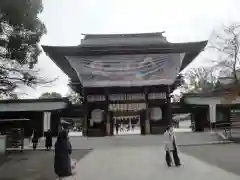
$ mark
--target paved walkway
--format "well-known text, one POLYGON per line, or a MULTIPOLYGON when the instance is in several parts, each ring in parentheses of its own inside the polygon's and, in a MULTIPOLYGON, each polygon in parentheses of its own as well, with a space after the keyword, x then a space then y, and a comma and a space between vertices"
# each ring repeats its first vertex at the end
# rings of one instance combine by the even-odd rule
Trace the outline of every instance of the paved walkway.
MULTIPOLYGON (((89 138, 85 137, 70 137, 73 149, 89 149, 107 147, 116 147, 114 146, 120 147, 125 146, 129 147, 142 146, 159 146, 164 144, 164 139, 163 135, 149 135, 145 136, 137 135, 126 135, 125 136, 121 136, 99 137, 93 137, 89 138)), ((210 132, 194 133, 188 133, 176 132, 176 137, 178 146, 193 145, 199 145, 215 143, 223 143, 221 139, 220 139, 218 135, 209 133, 210 132)), ((45 149, 45 141, 43 138, 38 145, 38 149, 45 149)), ((32 149, 31 144, 29 147, 29 143, 28 140, 25 140, 25 149, 32 149)), ((56 138, 53 139, 53 145, 55 142, 56 138)))
POLYGON ((234 174, 208 164, 193 157, 180 153, 180 157, 182 162, 184 163, 183 166, 178 168, 174 167, 168 168, 165 163, 164 158, 164 152, 162 146, 158 146, 152 147, 146 146, 144 147, 117 147, 99 148, 94 150, 83 158, 77 165, 77 170, 78 174, 76 179, 83 180, 124 180, 134 180, 132 179, 141 180, 157 180, 161 179, 174 180, 185 180, 189 179, 202 180, 202 179, 207 180, 239 180, 240 176, 234 174))
MULTIPOLYGON (((116 132, 114 128, 114 135, 116 135, 116 134, 121 136, 122 135, 139 135, 141 134, 141 130, 138 128, 137 128, 133 130, 132 129, 129 131, 119 131, 118 134, 116 132)), ((184 127, 182 128, 174 128, 174 131, 177 132, 192 132, 192 129, 190 128, 184 127)), ((71 132, 70 130, 69 135, 71 137, 80 137, 82 136, 82 132, 71 132)))

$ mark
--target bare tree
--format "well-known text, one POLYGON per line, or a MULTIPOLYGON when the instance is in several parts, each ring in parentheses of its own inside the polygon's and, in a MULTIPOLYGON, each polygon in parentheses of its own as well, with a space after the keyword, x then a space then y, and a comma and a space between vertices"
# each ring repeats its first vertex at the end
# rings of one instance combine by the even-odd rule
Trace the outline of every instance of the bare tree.
POLYGON ((215 68, 219 69, 219 72, 225 75, 226 76, 232 76, 233 79, 235 84, 238 85, 239 83, 239 79, 237 73, 240 63, 239 57, 240 39, 240 24, 232 24, 228 26, 223 26, 220 31, 215 31, 212 36, 209 42, 210 42, 208 48, 212 49, 218 56, 217 55, 217 60, 212 60, 215 64, 215 68))
POLYGON ((80 94, 75 92, 71 89, 70 90, 70 91, 68 95, 67 95, 69 99, 69 101, 73 104, 82 104, 83 102, 83 98, 80 94))
POLYGON ((217 82, 217 77, 212 67, 202 67, 200 68, 193 68, 189 70, 184 74, 185 80, 183 85, 181 89, 184 93, 190 93, 205 92, 212 91, 215 86, 217 82))
POLYGON ((175 94, 172 94, 171 98, 171 102, 180 102, 182 96, 183 95, 179 94, 173 93, 175 94))

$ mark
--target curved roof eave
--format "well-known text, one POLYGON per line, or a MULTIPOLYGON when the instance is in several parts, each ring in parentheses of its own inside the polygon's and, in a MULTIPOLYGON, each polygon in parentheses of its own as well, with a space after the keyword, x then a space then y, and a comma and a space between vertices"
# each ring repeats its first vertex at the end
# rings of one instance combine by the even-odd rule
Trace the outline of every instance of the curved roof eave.
POLYGON ((202 41, 198 42, 178 43, 171 43, 155 44, 133 45, 125 46, 127 45, 117 46, 65 46, 42 46, 44 50, 47 54, 59 53, 59 54, 67 56, 72 55, 83 55, 81 56, 89 55, 110 54, 116 54, 133 53, 137 53, 135 52, 142 53, 140 52, 145 53, 147 52, 152 53, 170 53, 174 52, 176 53, 185 52, 200 51, 205 48, 206 45, 208 41, 202 41))
POLYGON ((190 63, 195 59, 200 52, 203 51, 206 46, 208 41, 201 41, 199 42, 177 43, 167 43, 156 45, 151 45, 117 46, 101 46, 97 47, 97 46, 92 47, 72 46, 46 46, 42 45, 43 49, 46 53, 59 68, 71 79, 71 82, 80 83, 79 79, 76 72, 73 69, 65 57, 68 56, 84 56, 103 55, 116 54, 120 54, 153 53, 177 53, 186 52, 186 55, 182 63, 181 70, 182 70, 190 63))

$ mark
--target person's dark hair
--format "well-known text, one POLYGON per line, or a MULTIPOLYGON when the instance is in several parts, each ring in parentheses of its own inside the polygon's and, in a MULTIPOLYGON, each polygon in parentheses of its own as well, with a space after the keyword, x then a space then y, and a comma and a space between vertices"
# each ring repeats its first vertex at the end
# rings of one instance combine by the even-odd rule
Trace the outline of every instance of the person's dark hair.
POLYGON ((68 137, 68 135, 66 131, 62 131, 60 132, 59 132, 57 141, 58 140, 59 141, 66 140, 68 137))
POLYGON ((168 125, 166 129, 167 131, 171 129, 170 128, 173 126, 169 125, 168 125))

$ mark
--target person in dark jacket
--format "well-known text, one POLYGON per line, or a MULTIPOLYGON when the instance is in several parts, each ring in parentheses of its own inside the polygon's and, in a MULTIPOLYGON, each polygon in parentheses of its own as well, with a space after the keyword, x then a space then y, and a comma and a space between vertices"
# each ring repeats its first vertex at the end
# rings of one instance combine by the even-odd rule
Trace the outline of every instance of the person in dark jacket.
POLYGON ((61 131, 58 136, 57 140, 55 144, 55 149, 54 166, 55 172, 58 177, 61 178, 72 176, 71 160, 70 156, 72 152, 72 148, 66 131, 61 131))
POLYGON ((33 150, 36 150, 39 140, 39 138, 36 130, 34 130, 33 133, 32 143, 33 145, 33 150))
POLYGON ((52 134, 50 128, 46 133, 46 137, 45 144, 46 150, 51 150, 52 144, 52 134))
POLYGON ((116 134, 118 134, 119 130, 119 125, 120 127, 119 123, 116 123, 115 126, 116 130, 116 134))

